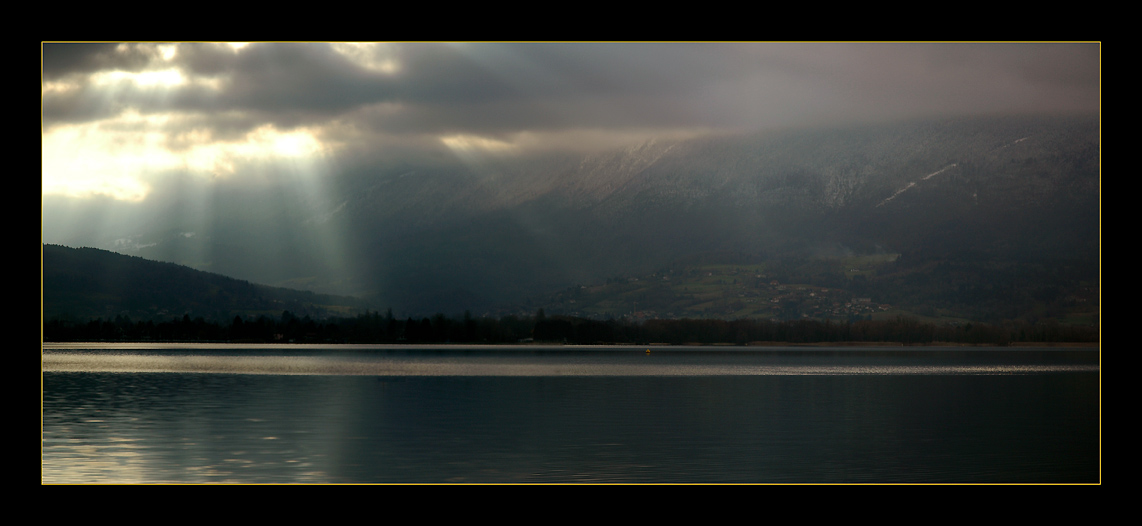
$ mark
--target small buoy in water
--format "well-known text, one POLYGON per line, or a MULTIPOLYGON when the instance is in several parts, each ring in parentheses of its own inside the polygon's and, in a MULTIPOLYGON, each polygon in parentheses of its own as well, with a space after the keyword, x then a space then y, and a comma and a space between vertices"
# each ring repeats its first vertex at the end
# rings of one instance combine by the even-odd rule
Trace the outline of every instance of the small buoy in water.
POLYGON ((644 352, 647 354, 651 353, 650 352, 650 349, 648 349, 644 352))

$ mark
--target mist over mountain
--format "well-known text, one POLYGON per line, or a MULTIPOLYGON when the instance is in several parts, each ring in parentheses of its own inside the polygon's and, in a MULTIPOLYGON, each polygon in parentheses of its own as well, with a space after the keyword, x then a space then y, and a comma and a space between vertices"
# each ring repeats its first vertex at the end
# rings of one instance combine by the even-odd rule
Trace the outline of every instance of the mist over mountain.
MULTIPOLYGON (((1043 296, 1062 295, 1099 277, 1100 135, 1098 118, 996 117, 715 135, 686 139, 659 139, 604 153, 405 159, 370 167, 343 166, 312 192, 291 191, 288 181, 229 186, 211 193, 189 181, 160 205, 112 215, 93 205, 59 221, 102 225, 99 234, 77 230, 48 242, 89 245, 271 285, 362 296, 401 315, 493 311, 514 306, 542 306, 544 296, 573 285, 591 285, 673 268, 707 254, 731 254, 743 261, 793 263, 854 255, 893 254, 896 261, 873 282, 853 286, 868 294, 891 294, 896 303, 993 304, 990 316, 1000 316, 1002 299, 1015 287, 1043 296), (941 290, 936 281, 955 284, 956 290, 941 290), (957 283, 950 275, 973 276, 957 283)), ((55 218, 45 217, 45 233, 55 218)))

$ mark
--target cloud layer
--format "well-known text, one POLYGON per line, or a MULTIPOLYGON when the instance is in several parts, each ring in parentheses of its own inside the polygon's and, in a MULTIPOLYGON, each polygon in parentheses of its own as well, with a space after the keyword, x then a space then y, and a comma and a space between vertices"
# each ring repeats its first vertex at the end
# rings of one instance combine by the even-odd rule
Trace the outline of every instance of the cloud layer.
POLYGON ((239 176, 258 166, 332 159, 344 164, 367 163, 377 158, 482 150, 490 154, 518 155, 536 151, 596 149, 663 135, 995 113, 1097 113, 1100 99, 1100 46, 1096 44, 381 44, 269 43, 111 44, 48 43, 43 45, 44 194, 99 195, 142 200, 158 179, 174 173, 221 177, 239 176))

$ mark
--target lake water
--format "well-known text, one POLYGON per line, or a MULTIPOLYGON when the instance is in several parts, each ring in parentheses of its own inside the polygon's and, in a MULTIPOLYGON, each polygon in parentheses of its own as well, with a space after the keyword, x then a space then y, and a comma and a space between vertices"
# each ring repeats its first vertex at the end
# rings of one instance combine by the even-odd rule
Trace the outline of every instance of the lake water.
POLYGON ((238 346, 221 345, 45 344, 43 353, 42 482, 63 483, 692 482, 1037 482, 1100 483, 1100 379, 1098 350, 918 348, 651 348, 502 347, 238 346))

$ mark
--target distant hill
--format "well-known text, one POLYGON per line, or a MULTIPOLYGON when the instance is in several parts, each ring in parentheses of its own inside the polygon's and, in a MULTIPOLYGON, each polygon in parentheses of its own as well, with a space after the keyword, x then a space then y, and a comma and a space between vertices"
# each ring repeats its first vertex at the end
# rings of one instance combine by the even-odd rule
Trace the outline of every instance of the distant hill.
POLYGON ((168 263, 162 263, 92 248, 72 248, 55 245, 43 245, 43 319, 62 318, 81 320, 98 318, 109 319, 122 315, 136 320, 180 318, 185 315, 219 321, 228 321, 235 315, 268 315, 275 318, 287 310, 298 316, 321 318, 333 315, 347 315, 364 310, 365 304, 361 300, 265 286, 168 263))

